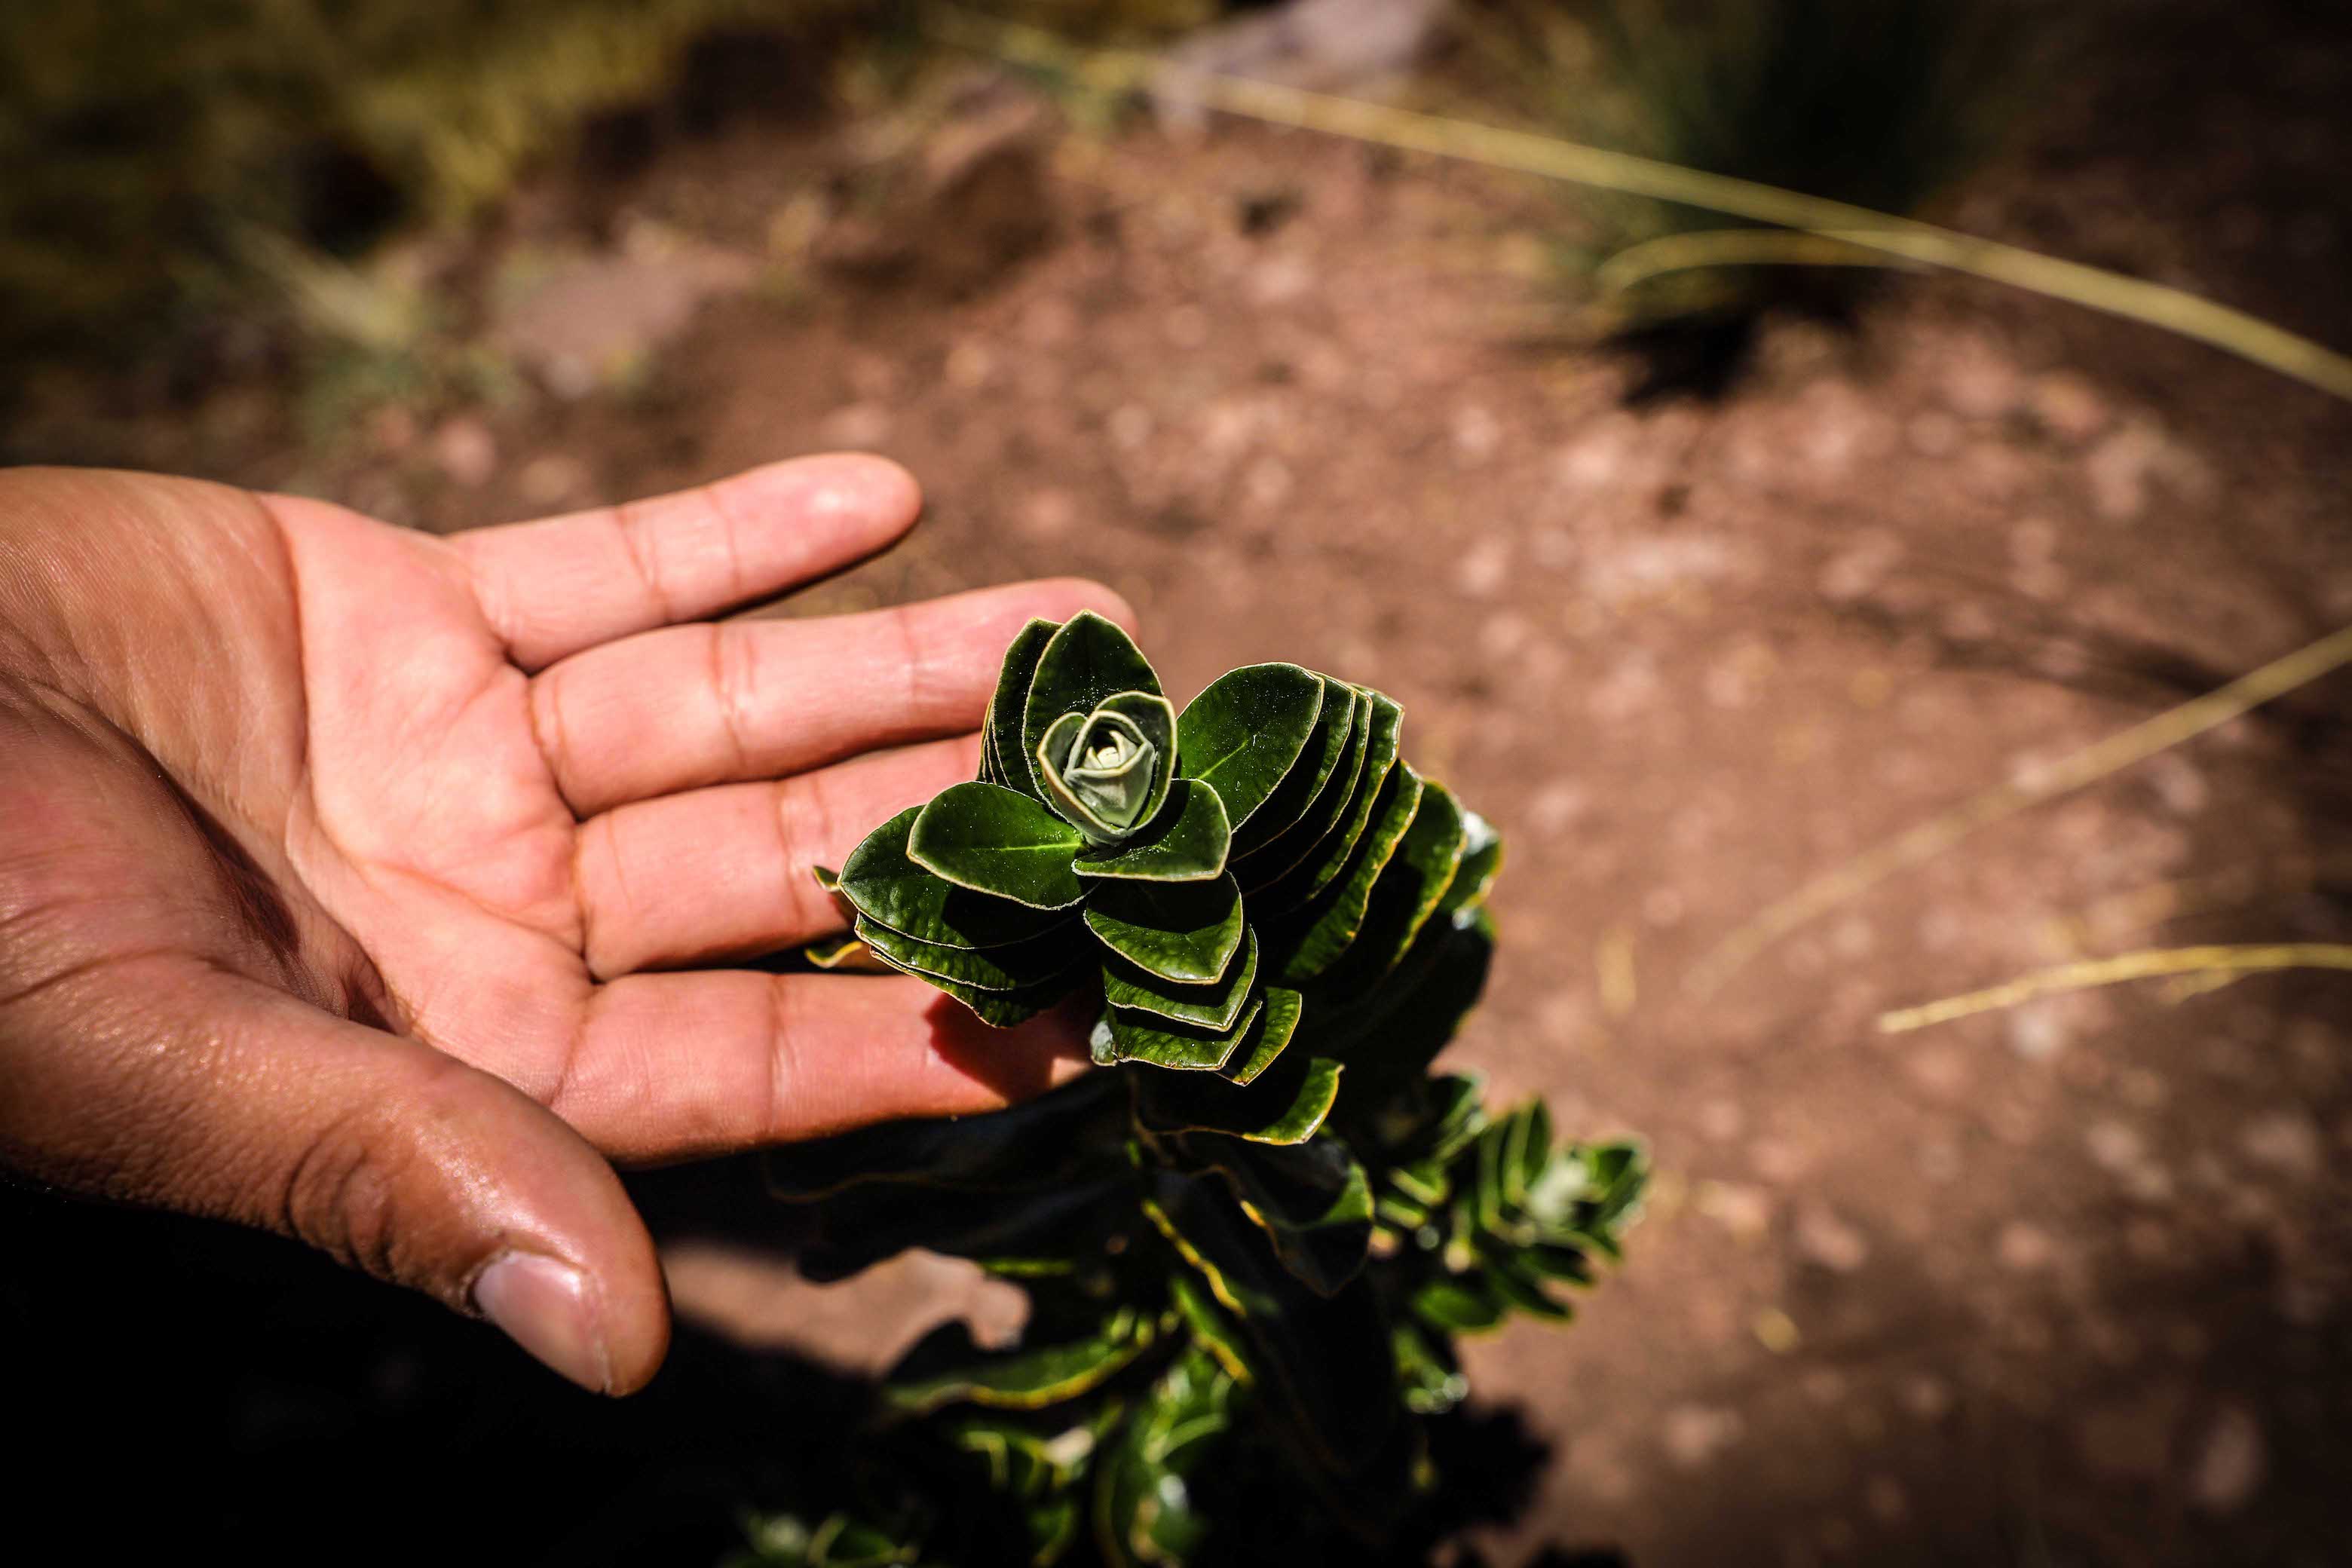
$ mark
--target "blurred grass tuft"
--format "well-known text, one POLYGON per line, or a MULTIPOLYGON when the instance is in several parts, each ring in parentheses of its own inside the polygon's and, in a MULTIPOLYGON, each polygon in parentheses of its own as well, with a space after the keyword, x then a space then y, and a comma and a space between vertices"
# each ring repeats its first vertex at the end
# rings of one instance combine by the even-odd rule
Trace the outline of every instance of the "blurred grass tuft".
MULTIPOLYGON (((1457 28, 1469 59, 1522 116, 1557 131, 1688 168, 1769 184, 1902 216, 1918 216, 1993 152, 2024 105, 2023 30, 2006 0, 1466 0, 1457 28)), ((1630 198, 1603 202, 1594 211, 1594 242, 1568 255, 1570 265, 1599 274, 1610 255, 1671 236, 1703 233, 1720 263, 1648 272, 1608 300, 1613 321, 1646 346, 1687 356, 1694 338, 1738 350, 1760 317, 1777 309, 1843 320, 1874 275, 1841 256, 1761 255, 1746 266, 1720 216, 1661 202, 1630 198)))

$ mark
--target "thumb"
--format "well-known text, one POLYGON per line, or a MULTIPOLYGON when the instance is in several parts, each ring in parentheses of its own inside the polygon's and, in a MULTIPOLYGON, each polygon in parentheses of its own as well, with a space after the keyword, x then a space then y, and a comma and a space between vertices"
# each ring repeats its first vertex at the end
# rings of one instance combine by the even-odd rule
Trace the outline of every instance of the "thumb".
POLYGON ((654 1245, 609 1164, 560 1119, 505 1082, 418 1043, 338 1018, 264 984, 178 955, 158 955, 86 970, 23 1000, 0 1017, 0 1163, 86 1194, 231 1220, 290 1236, 376 1278, 423 1290, 459 1311, 486 1318, 539 1360, 584 1388, 617 1395, 642 1387, 660 1363, 669 1337, 667 1299, 654 1245))

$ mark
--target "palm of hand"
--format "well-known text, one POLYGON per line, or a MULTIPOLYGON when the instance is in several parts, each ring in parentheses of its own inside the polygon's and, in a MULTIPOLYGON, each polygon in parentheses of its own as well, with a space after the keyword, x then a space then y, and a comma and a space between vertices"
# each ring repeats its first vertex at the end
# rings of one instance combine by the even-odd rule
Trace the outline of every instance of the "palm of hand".
MULTIPOLYGON (((838 925, 805 868, 839 858, 871 824, 971 773, 972 728, 1003 645, 1027 615, 1064 616, 1103 596, 1082 584, 1042 584, 835 621, 696 623, 696 617, 791 586, 887 546, 913 519, 912 487, 886 464, 792 464, 642 507, 439 539, 388 528, 322 503, 184 487, 122 507, 162 506, 177 548, 151 591, 164 606, 143 636, 185 643, 141 664, 116 719, 173 783, 218 852, 247 868, 230 876, 285 988, 504 1078, 619 1158, 664 1159, 822 1131, 887 1115, 987 1108, 1066 1071, 1066 1028, 996 1037, 915 984, 730 971, 675 972, 675 966, 776 949, 838 925)), ((185 858, 147 856, 154 904, 169 903, 185 858)))

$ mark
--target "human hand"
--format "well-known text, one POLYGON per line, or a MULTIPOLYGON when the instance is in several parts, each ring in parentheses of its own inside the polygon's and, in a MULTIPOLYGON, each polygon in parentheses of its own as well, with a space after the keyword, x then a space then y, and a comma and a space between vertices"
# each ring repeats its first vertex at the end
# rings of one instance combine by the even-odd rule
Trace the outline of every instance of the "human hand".
POLYGON ((920 498, 905 472, 879 459, 830 456, 774 465, 705 489, 621 508, 436 539, 323 503, 154 477, 66 469, 0 472, 0 1168, 68 1190, 266 1226, 487 1318, 575 1383, 617 1394, 644 1384, 667 1349, 667 1298, 652 1245, 610 1165, 715 1154, 900 1116, 986 1110, 1077 1071, 1082 1030, 1061 1016, 999 1034, 916 980, 677 969, 806 942, 843 923, 807 868, 839 862, 867 827, 976 771, 977 728, 1003 648, 1027 616, 1129 612, 1108 590, 1076 581, 1034 583, 829 620, 709 621, 884 550, 914 522, 920 498))

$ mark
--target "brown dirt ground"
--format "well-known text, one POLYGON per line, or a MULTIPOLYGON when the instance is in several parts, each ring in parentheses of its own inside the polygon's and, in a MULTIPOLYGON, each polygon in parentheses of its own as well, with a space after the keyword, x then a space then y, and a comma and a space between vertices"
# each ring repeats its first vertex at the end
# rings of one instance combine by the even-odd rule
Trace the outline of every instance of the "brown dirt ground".
MULTIPOLYGON (((1519 1404, 1556 1452, 1525 1521, 1485 1544, 1506 1562, 1544 1544, 1619 1544, 1643 1568, 1735 1563, 2315 1563, 2346 1560, 2337 1509, 2352 1405, 2352 1035, 2340 980, 2264 977, 2198 996, 2117 988, 1888 1038, 1875 1014, 2064 960, 2181 941, 2349 940, 2344 679, 1981 836, 1798 932, 1702 1004, 1679 986, 1698 956, 1777 895, 1916 821, 2352 620, 2352 416, 2220 355, 2053 305, 1957 281, 1904 282, 1873 302, 1858 337, 1782 324, 1730 399, 1623 407, 1630 373, 1606 354, 1529 343, 1549 299, 1526 258, 1563 210, 1551 192, 1307 137, 1227 126, 1203 139, 1061 137, 1042 165, 1048 241, 1001 272, 862 284, 814 270, 715 296, 628 387, 460 412, 430 429, 389 414, 325 451, 292 441, 275 395, 231 391, 169 429, 133 436, 80 408, 19 430, 16 445, 302 487, 437 529, 660 490, 802 450, 870 446, 911 467, 933 500, 917 539, 796 606, 839 610, 1038 574, 1093 574, 1133 598, 1171 690, 1255 658, 1288 658, 1385 687, 1406 703, 1410 751, 1509 834, 1496 982, 1457 1052, 1507 1097, 1541 1090, 1574 1131, 1641 1133, 1662 1175, 1629 1260, 1566 1333, 1515 1329, 1473 1352, 1484 1397, 1519 1404)), ((1974 187, 1962 226, 2187 284, 2350 342, 2344 50, 2275 54, 2256 27, 2189 94, 2156 40, 1974 187)), ((666 148, 593 217, 559 184, 494 244, 589 244, 636 224, 749 258, 831 149, 756 124, 666 148)))

